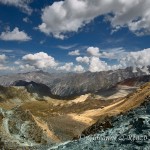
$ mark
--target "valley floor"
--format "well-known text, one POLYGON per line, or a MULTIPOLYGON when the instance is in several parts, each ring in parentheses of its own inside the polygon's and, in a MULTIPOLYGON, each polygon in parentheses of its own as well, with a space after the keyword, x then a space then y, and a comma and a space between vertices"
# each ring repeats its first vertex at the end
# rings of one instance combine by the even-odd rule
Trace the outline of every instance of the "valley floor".
MULTIPOLYGON (((37 100, 32 97, 32 100, 24 100, 16 105, 13 103, 12 98, 6 102, 1 102, 0 105, 1 106, 0 113, 0 133, 1 141, 6 149, 11 147, 15 149, 16 146, 21 147, 26 147, 30 149, 36 147, 36 149, 46 149, 46 145, 51 149, 63 149, 67 150, 74 149, 79 149, 77 148, 83 149, 92 148, 89 143, 98 145, 102 144, 105 148, 108 143, 106 142, 100 143, 100 141, 92 141, 93 136, 92 138, 91 134, 94 134, 94 138, 108 134, 113 135, 110 133, 117 134, 121 134, 125 132, 116 131, 121 129, 120 128, 119 122, 116 126, 114 130, 110 129, 104 133, 100 130, 111 128, 115 125, 110 122, 110 118, 127 112, 140 106, 150 94, 150 83, 148 83, 136 90, 136 87, 118 86, 114 89, 113 93, 108 91, 105 95, 98 93, 96 95, 92 94, 86 94, 79 97, 73 100, 58 100, 46 97, 42 99, 37 100), (88 136, 84 138, 80 138, 83 136, 88 136), (63 142, 67 143, 59 144, 63 142), (100 132, 100 134, 96 132, 100 132)), ((129 123, 126 128, 124 124, 122 124, 122 129, 128 129, 129 123)), ((99 146, 94 148, 94 150, 98 149, 99 146)))

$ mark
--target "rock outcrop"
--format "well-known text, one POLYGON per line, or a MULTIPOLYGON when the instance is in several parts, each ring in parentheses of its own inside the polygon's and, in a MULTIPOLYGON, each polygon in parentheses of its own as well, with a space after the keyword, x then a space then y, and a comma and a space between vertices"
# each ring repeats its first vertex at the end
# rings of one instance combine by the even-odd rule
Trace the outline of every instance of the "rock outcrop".
POLYGON ((48 144, 49 145, 59 142, 59 138, 52 133, 54 132, 51 131, 46 123, 40 119, 32 115, 32 113, 28 110, 25 111, 18 107, 16 107, 10 110, 5 110, 1 108, 0 110, 0 114, 2 117, 1 121, 1 125, 0 132, 1 130, 0 138, 1 136, 1 141, 5 147, 6 148, 14 148, 14 150, 17 146, 20 147, 27 147, 31 146, 44 145, 48 144))

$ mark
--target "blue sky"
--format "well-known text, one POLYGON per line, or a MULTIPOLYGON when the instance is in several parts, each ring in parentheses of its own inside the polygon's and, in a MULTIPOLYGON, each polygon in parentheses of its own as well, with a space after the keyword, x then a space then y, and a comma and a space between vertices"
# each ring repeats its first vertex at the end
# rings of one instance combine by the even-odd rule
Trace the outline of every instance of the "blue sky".
POLYGON ((23 72, 41 69, 52 72, 59 71, 69 71, 80 72, 89 71, 94 72, 122 68, 130 66, 143 68, 150 64, 150 51, 149 47, 150 37, 150 0, 132 0, 128 2, 124 0, 95 0, 92 2, 89 0, 66 0, 62 1, 56 0, 41 0, 43 1, 35 0, 0 0, 0 73, 15 72, 23 72))

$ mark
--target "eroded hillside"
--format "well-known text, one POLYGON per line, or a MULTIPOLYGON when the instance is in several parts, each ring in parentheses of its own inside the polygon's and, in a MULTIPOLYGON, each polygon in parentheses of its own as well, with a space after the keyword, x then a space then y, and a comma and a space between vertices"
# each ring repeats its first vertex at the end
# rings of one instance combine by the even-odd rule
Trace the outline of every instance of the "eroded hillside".
POLYGON ((136 149, 137 150, 145 150, 149 149, 150 141, 150 86, 150 82, 142 87, 134 93, 130 95, 125 98, 123 103, 121 107, 120 103, 118 106, 104 108, 105 112, 108 108, 110 113, 106 114, 111 116, 107 117, 109 116, 102 118, 100 117, 98 121, 82 133, 82 138, 72 141, 68 141, 68 142, 53 146, 53 147, 49 148, 49 150, 67 150, 86 149, 99 150, 101 149, 110 150, 114 149, 119 150, 121 149, 126 150, 136 149), (119 110, 120 112, 124 111, 120 114, 114 110, 119 110))
POLYGON ((120 90, 125 90, 123 85, 117 85, 115 92, 106 93, 105 97, 101 95, 89 94, 82 95, 72 100, 61 100, 53 99, 49 97, 45 97, 42 99, 33 98, 32 93, 28 93, 24 88, 17 87, 13 87, 1 88, 5 93, 0 92, 4 99, 1 103, 0 101, 1 109, 1 118, 0 122, 1 126, 1 141, 4 143, 5 147, 13 147, 15 149, 16 146, 24 147, 29 147, 36 146, 37 148, 41 145, 51 145, 58 144, 62 142, 69 141, 74 139, 78 139, 79 137, 97 133, 99 130, 113 127, 110 121, 112 117, 120 115, 140 106, 150 94, 150 83, 147 83, 136 90, 134 89, 127 90, 128 92, 125 94, 120 95, 120 90), (11 101, 16 98, 17 94, 13 95, 14 92, 19 92, 18 98, 21 101, 11 101), (8 95, 7 93, 11 94, 12 98, 4 97, 8 95), (24 94, 20 94, 23 89, 24 94), (14 91, 11 92, 12 88, 14 91), (26 97, 24 100, 24 95, 26 97), (33 99, 29 99, 32 97, 33 99))

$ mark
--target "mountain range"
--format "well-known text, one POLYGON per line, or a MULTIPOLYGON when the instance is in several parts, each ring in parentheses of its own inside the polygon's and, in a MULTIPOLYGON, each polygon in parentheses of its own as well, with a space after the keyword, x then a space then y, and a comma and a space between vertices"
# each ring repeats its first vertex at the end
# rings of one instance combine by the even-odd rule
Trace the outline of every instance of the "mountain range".
MULTIPOLYGON (((48 92, 50 89, 51 95, 58 97, 56 98, 71 98, 80 95, 88 93, 93 93, 100 90, 104 89, 108 89, 112 87, 117 84, 117 83, 125 80, 126 79, 143 76, 147 74, 148 73, 138 68, 136 72, 134 72, 132 67, 129 67, 125 69, 120 69, 113 71, 106 71, 91 73, 93 72, 77 73, 64 73, 60 74, 56 73, 51 73, 40 71, 24 73, 17 74, 11 75, 0 76, 0 85, 7 86, 18 86, 22 86, 22 82, 18 82, 21 81, 29 82, 33 82, 43 84, 47 86, 46 88, 48 88, 49 86, 48 92)), ((148 69, 150 73, 150 65, 148 69)))

